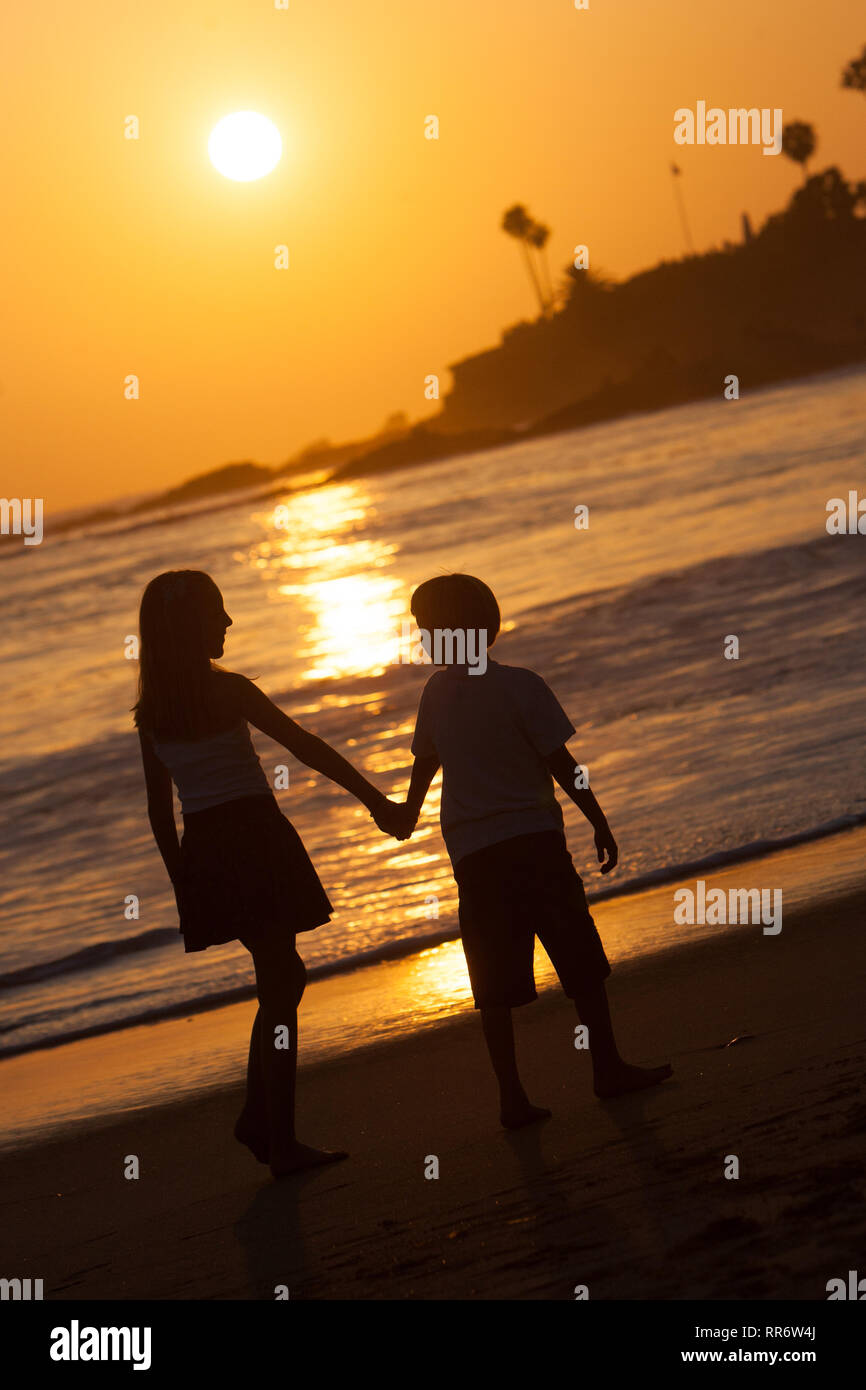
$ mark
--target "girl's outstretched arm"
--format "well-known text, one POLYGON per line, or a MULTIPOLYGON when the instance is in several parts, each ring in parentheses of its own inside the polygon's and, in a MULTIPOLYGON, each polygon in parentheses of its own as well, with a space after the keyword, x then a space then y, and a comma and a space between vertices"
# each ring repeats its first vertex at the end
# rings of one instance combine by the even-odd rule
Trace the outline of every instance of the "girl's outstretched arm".
POLYGON ((326 742, 304 729, 282 711, 252 682, 243 676, 233 675, 242 715, 250 723, 291 752, 299 761, 321 773, 354 795, 374 816, 380 828, 390 834, 394 805, 348 761, 326 742))
POLYGON ((139 729, 140 746, 146 786, 148 815, 156 843, 173 884, 177 887, 180 864, 180 851, 174 814, 171 775, 158 758, 147 736, 139 729))

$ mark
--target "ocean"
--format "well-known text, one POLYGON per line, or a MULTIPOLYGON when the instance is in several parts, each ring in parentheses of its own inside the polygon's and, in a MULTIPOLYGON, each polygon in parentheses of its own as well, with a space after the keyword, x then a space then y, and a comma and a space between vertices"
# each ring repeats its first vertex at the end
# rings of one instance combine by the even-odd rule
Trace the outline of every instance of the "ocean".
MULTIPOLYGON (((429 669, 409 662, 400 636, 413 587, 430 575, 460 569, 483 577, 499 597, 505 627, 491 655, 501 663, 533 667, 550 683, 578 730, 571 745, 618 836, 621 865, 610 879, 598 875, 589 828, 571 804, 565 809, 569 846, 590 894, 612 895, 749 856, 758 846, 809 840, 865 819, 866 536, 827 534, 827 503, 853 489, 866 496, 866 371, 857 368, 744 394, 737 402, 702 402, 429 465, 257 499, 245 495, 202 508, 93 525, 53 537, 48 509, 43 545, 5 551, 0 569, 3 596, 0 794, 0 1056, 185 1012, 251 994, 251 959, 237 943, 185 956, 168 882, 147 822, 138 745, 131 718, 137 668, 129 653, 142 588, 164 568, 204 568, 220 585, 232 620, 222 664, 252 677, 292 717, 335 745, 388 794, 405 794, 415 710, 429 669), (586 529, 574 526, 578 506, 589 508, 586 529)), ((438 780, 413 840, 399 844, 380 835, 364 808, 259 734, 254 737, 269 777, 288 764, 290 785, 277 798, 301 834, 336 909, 332 922, 299 939, 312 978, 418 950, 456 932, 456 893, 438 826, 438 780)), ((616 949, 619 960, 657 948, 659 935, 635 922, 616 949)), ((675 925, 672 912, 665 939, 683 940, 694 929, 675 925)))

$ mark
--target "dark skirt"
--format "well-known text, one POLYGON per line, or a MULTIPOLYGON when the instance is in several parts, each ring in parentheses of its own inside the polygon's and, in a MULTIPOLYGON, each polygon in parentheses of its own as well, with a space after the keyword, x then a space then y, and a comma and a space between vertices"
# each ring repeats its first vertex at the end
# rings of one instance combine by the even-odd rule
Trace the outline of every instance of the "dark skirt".
POLYGON ((299 836, 270 793, 240 798, 184 816, 184 829, 181 841, 180 926, 186 953, 242 938, 248 941, 276 931, 292 934, 308 931, 328 921, 334 910, 299 836))

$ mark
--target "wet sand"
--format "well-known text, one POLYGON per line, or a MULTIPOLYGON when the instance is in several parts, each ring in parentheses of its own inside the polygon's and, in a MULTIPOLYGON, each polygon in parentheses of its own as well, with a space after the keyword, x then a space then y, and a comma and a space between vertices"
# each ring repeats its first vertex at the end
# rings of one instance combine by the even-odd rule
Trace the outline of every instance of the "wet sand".
MULTIPOLYGON (((498 1127, 493 1083, 476 1018, 470 1015, 302 1069, 298 1087, 302 1139, 352 1151, 349 1161, 277 1184, 230 1136, 242 1093, 237 1086, 86 1127, 3 1156, 0 1166, 4 1205, 3 1272, 44 1279, 46 1299, 271 1299, 280 1284, 296 1299, 573 1299, 576 1285, 586 1285, 591 1299, 826 1299, 826 1282, 861 1266, 866 1224, 862 1159, 866 1118, 862 1082, 866 1043, 861 994, 866 951, 866 888, 794 907, 776 938, 744 926, 619 967, 608 984, 623 1055, 636 1062, 673 1061, 676 1077, 651 1092, 602 1104, 592 1096, 588 1056, 573 1047, 575 1018, 569 1001, 552 991, 516 1014, 519 1055, 530 1097, 555 1111, 546 1123, 510 1136, 498 1127), (138 1180, 122 1176, 129 1154, 141 1160, 138 1180), (739 1159, 739 1179, 725 1179, 730 1155, 739 1159), (435 1155, 439 1178, 425 1177, 435 1155)), ((43 1055, 62 1069, 67 1048, 43 1055)), ((54 1080, 75 1087, 73 1072, 54 1080)))

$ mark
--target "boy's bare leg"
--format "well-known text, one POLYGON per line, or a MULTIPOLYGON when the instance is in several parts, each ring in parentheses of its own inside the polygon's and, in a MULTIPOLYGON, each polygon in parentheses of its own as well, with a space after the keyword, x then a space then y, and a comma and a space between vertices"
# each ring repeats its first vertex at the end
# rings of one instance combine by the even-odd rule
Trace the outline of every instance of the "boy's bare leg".
POLYGON ((510 1007, 487 1007, 480 1010, 482 1027, 493 1067, 499 1084, 500 1096, 500 1117, 502 1125, 509 1129, 516 1129, 551 1116, 551 1110, 534 1106, 530 1103, 520 1080, 517 1070, 512 1015, 510 1007))
POLYGON ((653 1068, 643 1068, 629 1065, 621 1058, 615 1040, 604 981, 585 987, 575 1001, 578 1017, 588 1030, 593 1069, 594 1091, 599 1098, 610 1098, 658 1084, 673 1075, 670 1064, 653 1068))

